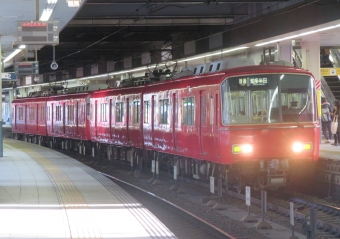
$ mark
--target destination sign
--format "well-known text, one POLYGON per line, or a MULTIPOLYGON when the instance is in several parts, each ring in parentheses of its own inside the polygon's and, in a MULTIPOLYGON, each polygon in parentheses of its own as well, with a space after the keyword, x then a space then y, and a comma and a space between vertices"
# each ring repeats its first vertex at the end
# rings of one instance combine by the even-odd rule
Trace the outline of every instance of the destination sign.
POLYGON ((238 79, 240 87, 241 86, 245 86, 243 87, 250 86, 268 86, 268 78, 266 77, 243 77, 238 79))
POLYGON ((54 45, 59 44, 59 32, 58 21, 31 21, 27 22, 19 21, 17 23, 17 30, 18 42, 15 44, 22 45, 37 45, 41 44, 46 45, 50 45, 48 44, 54 45))

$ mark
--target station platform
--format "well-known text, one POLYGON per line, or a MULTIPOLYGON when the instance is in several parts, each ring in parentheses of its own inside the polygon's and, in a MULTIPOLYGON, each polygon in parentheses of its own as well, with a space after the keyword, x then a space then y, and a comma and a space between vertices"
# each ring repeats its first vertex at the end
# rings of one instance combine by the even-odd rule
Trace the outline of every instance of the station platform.
POLYGON ((3 156, 0 160, 0 238, 19 238, 32 239, 51 238, 55 239, 70 238, 154 238, 165 238, 172 239, 176 238, 171 231, 167 228, 152 214, 137 201, 113 182, 87 166, 67 156, 47 148, 11 139, 3 138, 3 156))
POLYGON ((335 146, 331 144, 335 141, 333 140, 332 139, 332 143, 321 143, 320 146, 319 158, 321 159, 325 159, 340 160, 340 146, 335 146))

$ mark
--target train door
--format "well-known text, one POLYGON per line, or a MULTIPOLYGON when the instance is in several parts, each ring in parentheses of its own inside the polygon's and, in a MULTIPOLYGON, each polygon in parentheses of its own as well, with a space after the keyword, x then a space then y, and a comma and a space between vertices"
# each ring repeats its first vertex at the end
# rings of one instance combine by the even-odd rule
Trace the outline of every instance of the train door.
POLYGON ((172 104, 173 102, 172 109, 172 117, 173 115, 172 122, 172 127, 173 133, 172 131, 173 137, 173 146, 176 150, 177 146, 176 141, 176 130, 177 122, 178 110, 178 106, 177 97, 176 93, 173 93, 172 98, 172 104))
POLYGON ((155 145, 154 127, 155 121, 155 106, 156 108, 155 101, 155 95, 152 96, 151 105, 151 130, 152 140, 152 144, 155 145))
POLYGON ((218 158, 220 155, 220 140, 219 123, 219 102, 218 91, 215 91, 212 99, 214 108, 213 117, 213 122, 214 120, 213 127, 214 143, 215 147, 215 154, 218 158))
POLYGON ((35 118, 36 122, 36 131, 39 132, 39 111, 40 113, 39 108, 39 103, 37 103, 36 106, 36 115, 35 113, 36 120, 35 118))
POLYGON ((66 116, 65 118, 66 109, 65 111, 66 103, 64 102, 63 101, 61 105, 62 109, 62 115, 63 113, 62 118, 62 124, 63 134, 65 134, 66 130, 66 125, 65 127, 66 123, 66 116))
POLYGON ((54 114, 53 116, 54 108, 53 110, 54 104, 52 103, 50 107, 50 110, 49 115, 51 118, 51 128, 52 126, 51 130, 53 134, 54 132, 54 114))
POLYGON ((97 137, 98 133, 97 126, 98 128, 98 117, 97 113, 98 115, 97 111, 98 111, 97 107, 98 103, 98 100, 96 100, 94 104, 94 123, 95 137, 97 137))
POLYGON ((130 141, 129 130, 130 113, 130 108, 129 99, 128 97, 126 100, 126 140, 129 141, 130 141))
POLYGON ((207 123, 207 111, 208 105, 207 96, 207 92, 205 91, 200 91, 199 106, 199 127, 200 147, 200 153, 203 154, 207 155, 209 151, 209 145, 211 141, 210 136, 211 129, 210 124, 207 123))
POLYGON ((109 124, 109 138, 112 139, 112 129, 113 123, 112 125, 113 113, 113 101, 111 98, 109 101, 109 112, 108 116, 109 124))
POLYGON ((18 113, 18 107, 15 103, 14 110, 14 114, 12 115, 16 116, 14 118, 14 128, 17 129, 17 125, 18 113))
POLYGON ((28 108, 26 104, 24 106, 24 113, 25 111, 24 116, 24 120, 25 124, 24 122, 25 127, 25 131, 27 131, 27 125, 28 121, 27 123, 28 119, 27 121, 28 117, 28 108))
POLYGON ((76 110, 75 115, 75 120, 76 132, 75 132, 78 138, 79 134, 79 117, 78 119, 79 115, 79 101, 76 101, 75 106, 75 112, 76 110))

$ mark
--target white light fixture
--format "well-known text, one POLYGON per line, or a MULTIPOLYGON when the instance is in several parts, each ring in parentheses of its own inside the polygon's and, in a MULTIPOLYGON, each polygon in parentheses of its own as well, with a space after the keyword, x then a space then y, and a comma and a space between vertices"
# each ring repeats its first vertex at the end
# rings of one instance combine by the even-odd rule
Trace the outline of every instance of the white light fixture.
POLYGON ((298 38, 302 36, 309 35, 315 33, 324 31, 332 29, 339 27, 340 27, 340 24, 339 24, 337 25, 336 25, 319 29, 306 32, 300 34, 294 35, 287 37, 281 38, 274 40, 257 44, 254 46, 261 46, 269 44, 276 43, 282 41, 291 39, 298 38))
POLYGON ((10 60, 20 52, 21 52, 22 49, 16 49, 15 51, 10 54, 10 55, 5 58, 3 62, 5 63, 6 62, 10 60))
POLYGON ((81 2, 81 0, 66 0, 66 1, 68 5, 68 7, 79 7, 81 2))
POLYGON ((19 49, 17 49, 4 59, 3 63, 4 61, 4 63, 10 60, 20 52, 27 47, 25 46, 27 45, 21 45, 17 48, 19 49))
POLYGON ((45 7, 39 20, 42 21, 48 21, 58 0, 47 0, 47 2, 46 7, 45 7))
POLYGON ((211 56, 227 53, 239 50, 249 48, 247 47, 238 47, 236 48, 231 49, 227 50, 226 50, 219 52, 206 54, 204 55, 191 58, 185 59, 178 61, 178 63, 189 61, 195 60, 211 56))

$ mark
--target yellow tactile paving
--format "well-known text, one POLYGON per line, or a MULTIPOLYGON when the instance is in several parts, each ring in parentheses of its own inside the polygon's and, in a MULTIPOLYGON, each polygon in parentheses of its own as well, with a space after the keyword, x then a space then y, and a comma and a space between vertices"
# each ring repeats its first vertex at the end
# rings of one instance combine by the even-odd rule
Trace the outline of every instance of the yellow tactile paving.
POLYGON ((0 158, 0 238, 115 238, 172 238, 176 238, 164 225, 133 198, 112 182, 88 167, 55 151, 35 145, 10 139, 4 139, 4 157, 0 158))

